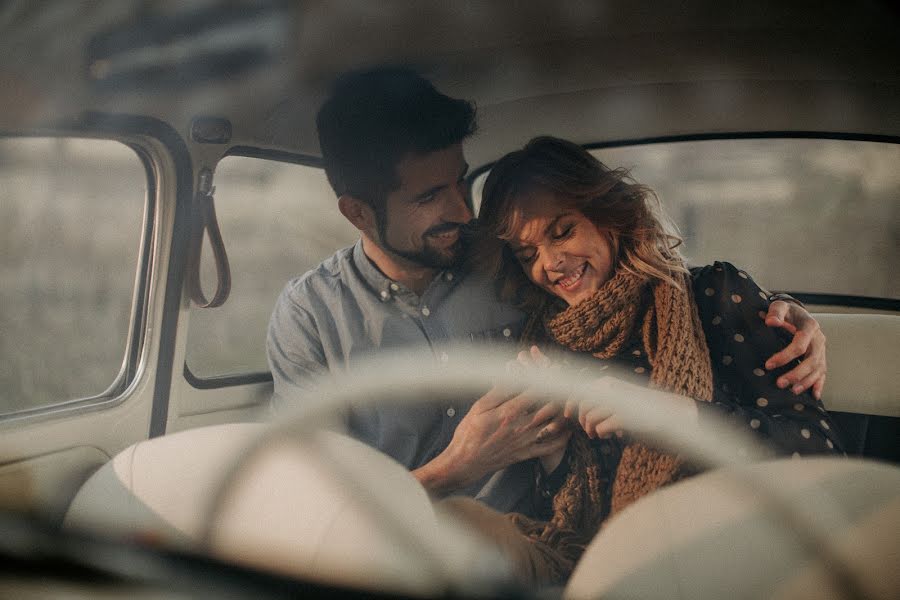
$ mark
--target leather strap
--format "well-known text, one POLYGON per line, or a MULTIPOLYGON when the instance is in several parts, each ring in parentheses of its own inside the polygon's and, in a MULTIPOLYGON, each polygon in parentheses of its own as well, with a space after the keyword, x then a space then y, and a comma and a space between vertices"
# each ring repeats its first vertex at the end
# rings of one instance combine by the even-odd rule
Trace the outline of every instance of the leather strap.
POLYGON ((191 236, 188 257, 187 284, 191 300, 200 308, 212 308, 220 306, 226 301, 230 293, 231 281, 230 267, 216 216, 214 201, 215 189, 212 185, 212 173, 208 168, 200 172, 198 191, 192 206, 191 225, 191 236), (207 300, 202 288, 200 270, 204 232, 207 233, 214 259, 217 278, 216 290, 212 298, 207 300))

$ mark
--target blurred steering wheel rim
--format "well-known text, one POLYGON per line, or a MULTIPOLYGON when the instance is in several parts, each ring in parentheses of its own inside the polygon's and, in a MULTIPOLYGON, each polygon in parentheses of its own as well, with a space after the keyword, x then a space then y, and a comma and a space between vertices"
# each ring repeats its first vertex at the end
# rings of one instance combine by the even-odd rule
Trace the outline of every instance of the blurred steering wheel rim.
MULTIPOLYGON (((634 397, 597 399, 584 394, 591 379, 591 358, 557 371, 550 378, 547 371, 510 372, 504 368, 509 359, 484 346, 470 345, 460 352, 467 360, 439 365, 428 355, 384 352, 360 363, 348 372, 316 378, 314 395, 306 394, 300 408, 261 434, 231 466, 209 505, 201 539, 201 547, 211 549, 216 529, 232 489, 257 457, 275 443, 304 440, 329 422, 338 411, 351 405, 374 405, 387 393, 403 404, 413 405, 422 401, 430 391, 457 388, 457 393, 479 396, 494 384, 501 383, 513 388, 527 386, 549 396, 564 394, 615 410, 629 428, 661 427, 646 436, 666 450, 679 452, 697 464, 711 468, 727 468, 732 482, 760 498, 763 508, 771 512, 812 557, 821 561, 834 587, 845 598, 867 598, 865 581, 841 557, 827 533, 831 524, 795 505, 792 497, 748 468, 757 461, 768 457, 766 449, 755 439, 721 420, 715 425, 687 434, 688 429, 677 424, 687 416, 679 409, 650 407, 650 403, 635 401, 634 397), (397 395, 398 381, 405 393, 397 395)), ((364 503, 356 500, 358 507, 386 525, 389 533, 416 545, 425 568, 442 577, 447 593, 459 592, 436 556, 415 530, 390 517, 385 507, 371 501, 364 503)), ((318 456, 327 457, 327 453, 318 442, 313 441, 305 447, 317 447, 318 456)), ((338 484, 347 484, 347 474, 337 473, 338 484)), ((841 511, 822 511, 833 516, 841 511)))

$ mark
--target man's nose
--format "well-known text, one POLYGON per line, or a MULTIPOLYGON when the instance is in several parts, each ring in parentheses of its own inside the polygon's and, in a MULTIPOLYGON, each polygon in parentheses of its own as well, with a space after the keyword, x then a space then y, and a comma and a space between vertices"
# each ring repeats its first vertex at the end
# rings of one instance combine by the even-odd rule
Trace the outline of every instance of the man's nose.
POLYGON ((450 206, 444 220, 448 222, 467 223, 474 218, 472 211, 467 200, 467 186, 465 182, 459 182, 452 190, 450 206))

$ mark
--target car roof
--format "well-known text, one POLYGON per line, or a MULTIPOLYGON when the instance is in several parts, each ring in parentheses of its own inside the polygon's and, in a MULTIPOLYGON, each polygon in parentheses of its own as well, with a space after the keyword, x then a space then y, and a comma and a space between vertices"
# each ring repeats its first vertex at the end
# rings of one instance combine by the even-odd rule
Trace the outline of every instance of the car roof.
POLYGON ((900 36, 896 35, 900 13, 887 2, 860 2, 849 8, 844 2, 725 2, 690 0, 673 4, 630 1, 524 3, 510 0, 459 3, 396 1, 377 3, 341 0, 323 3, 250 2, 154 3, 52 3, 36 7, 13 5, 2 18, 0 130, 14 131, 81 122, 89 112, 146 115, 161 119, 186 136, 191 119, 199 115, 227 117, 233 125, 232 143, 319 156, 313 117, 334 78, 346 70, 383 63, 411 65, 433 80, 444 93, 477 101, 481 132, 468 145, 469 160, 474 166, 491 160, 535 135, 550 133, 585 143, 652 138, 756 132, 815 132, 862 137, 900 137, 900 36))

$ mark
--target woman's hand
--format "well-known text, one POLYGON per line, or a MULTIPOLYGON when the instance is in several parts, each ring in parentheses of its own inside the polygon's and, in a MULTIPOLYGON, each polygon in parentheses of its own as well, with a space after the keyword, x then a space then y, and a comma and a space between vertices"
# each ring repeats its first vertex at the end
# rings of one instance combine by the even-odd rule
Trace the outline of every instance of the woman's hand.
MULTIPOLYGON (((564 416, 576 420, 590 438, 607 438, 614 434, 621 436, 626 428, 622 418, 606 407, 596 405, 596 401, 608 397, 617 397, 628 396, 660 406, 669 406, 685 412, 689 422, 695 424, 698 419, 698 409, 695 401, 685 396, 648 388, 622 380, 612 376, 605 376, 594 380, 588 387, 579 394, 581 401, 569 400, 564 411, 564 416)), ((635 433, 642 433, 633 431, 633 428, 627 428, 635 433)))
POLYGON ((804 357, 798 366, 778 378, 775 384, 782 389, 791 386, 791 391, 795 394, 799 394, 811 387, 816 399, 820 399, 825 384, 827 368, 825 347, 826 339, 817 322, 802 306, 780 300, 776 300, 770 304, 765 320, 767 327, 782 327, 794 336, 789 345, 769 358, 766 363, 766 369, 772 370, 780 367, 799 357, 804 357))
MULTIPOLYGON (((565 454, 566 444, 560 443, 563 439, 567 442, 571 435, 572 431, 566 418, 561 404, 551 399, 538 409, 535 413, 532 423, 536 424, 546 422, 545 426, 538 435, 538 441, 548 443, 548 453, 538 455, 545 473, 552 473, 559 465, 565 454)), ((508 369, 512 371, 527 369, 542 369, 558 372, 559 368, 536 346, 531 346, 530 350, 523 350, 517 356, 516 360, 507 364, 508 369)))

